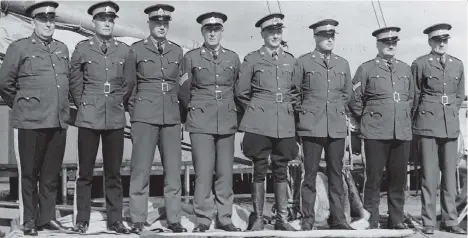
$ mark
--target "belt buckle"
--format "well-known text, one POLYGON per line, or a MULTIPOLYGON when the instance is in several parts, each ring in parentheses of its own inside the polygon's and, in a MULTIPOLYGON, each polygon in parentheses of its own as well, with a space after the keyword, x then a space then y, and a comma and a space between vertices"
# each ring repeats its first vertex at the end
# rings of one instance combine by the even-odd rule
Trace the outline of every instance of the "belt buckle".
POLYGON ((448 104, 448 96, 447 95, 443 95, 442 97, 441 95, 441 102, 444 106, 448 104))
POLYGON ((276 93, 276 102, 278 103, 282 103, 283 101, 283 94, 281 93, 276 93))
POLYGON ((222 93, 221 95, 222 91, 220 90, 216 90, 215 92, 215 96, 216 100, 221 100, 222 98, 222 93))
POLYGON ((111 90, 111 86, 110 83, 106 82, 104 84, 104 92, 105 94, 109 94, 111 90))
POLYGON ((162 92, 168 92, 169 91, 168 84, 168 83, 163 82, 162 84, 161 82, 162 92))
POLYGON ((398 103, 400 100, 400 96, 398 92, 394 92, 393 95, 393 97, 394 101, 398 103))

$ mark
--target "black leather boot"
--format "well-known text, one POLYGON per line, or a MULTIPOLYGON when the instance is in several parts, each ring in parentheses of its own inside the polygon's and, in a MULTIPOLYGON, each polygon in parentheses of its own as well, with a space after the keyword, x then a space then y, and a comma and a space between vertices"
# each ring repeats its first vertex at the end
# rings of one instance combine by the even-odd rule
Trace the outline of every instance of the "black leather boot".
POLYGON ((277 207, 274 229, 276 230, 295 231, 297 231, 288 223, 287 218, 288 214, 287 205, 288 205, 287 192, 288 186, 286 182, 281 182, 283 183, 275 183, 275 189, 274 187, 276 205, 277 207))
POLYGON ((249 225, 247 229, 247 230, 252 231, 260 231, 264 229, 263 216, 264 199, 265 195, 265 187, 264 182, 260 183, 253 183, 252 186, 252 195, 253 207, 254 211, 249 217, 249 225))

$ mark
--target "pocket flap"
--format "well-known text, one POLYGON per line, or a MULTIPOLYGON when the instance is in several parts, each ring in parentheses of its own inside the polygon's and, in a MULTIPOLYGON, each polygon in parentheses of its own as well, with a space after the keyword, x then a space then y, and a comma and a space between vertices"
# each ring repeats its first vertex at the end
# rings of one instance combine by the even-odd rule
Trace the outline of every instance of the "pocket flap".
POLYGON ((40 101, 41 91, 39 90, 19 90, 17 94, 18 102, 21 99, 29 101, 29 100, 34 99, 38 101, 40 101))
POLYGON ((120 58, 115 58, 112 60, 113 64, 118 64, 123 65, 125 61, 124 59, 120 58))
POLYGON ((89 96, 85 96, 81 98, 81 103, 83 106, 90 105, 95 106, 97 101, 97 98, 95 97, 89 96))
POLYGON ((137 94, 136 100, 141 102, 142 101, 146 101, 153 102, 153 96, 151 95, 143 94, 139 94, 138 96, 137 94))

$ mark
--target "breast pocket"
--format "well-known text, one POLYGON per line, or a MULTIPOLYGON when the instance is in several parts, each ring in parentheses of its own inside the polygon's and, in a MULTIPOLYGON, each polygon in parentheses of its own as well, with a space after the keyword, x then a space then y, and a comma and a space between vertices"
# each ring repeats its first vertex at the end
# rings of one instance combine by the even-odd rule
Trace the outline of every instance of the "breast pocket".
POLYGON ((92 96, 86 95, 88 96, 83 96, 81 100, 81 103, 78 114, 77 118, 81 118, 81 122, 82 121, 86 123, 95 123, 98 119, 97 120, 98 114, 98 110, 97 106, 98 100, 97 96, 92 96))
POLYGON ((444 89, 443 84, 444 82, 443 77, 442 77, 435 75, 427 75, 426 78, 427 86, 432 89, 438 91, 443 91, 444 89))
POLYGON ((69 59, 68 55, 62 54, 55 54, 57 62, 54 67, 54 68, 56 71, 56 72, 64 74, 68 74, 69 70, 69 59))
POLYGON ((43 67, 47 65, 46 64, 45 62, 46 58, 40 55, 31 55, 27 57, 26 56, 25 61, 26 67, 29 67, 30 71, 28 71, 32 74, 37 74, 42 71, 49 70, 47 67, 43 67))
POLYGON ((94 60, 90 59, 87 59, 89 60, 83 62, 84 66, 84 73, 87 78, 90 78, 95 79, 100 77, 99 72, 101 69, 101 67, 105 67, 104 65, 100 65, 100 63, 94 60))
POLYGON ((332 73, 333 77, 330 82, 332 83, 332 87, 339 90, 343 88, 346 82, 346 73, 342 71, 333 70, 332 73))
POLYGON ((409 77, 407 76, 398 76, 398 90, 402 92, 409 92, 409 84, 410 86, 409 77))
POLYGON ((309 85, 308 85, 311 90, 312 91, 316 91, 321 89, 324 88, 324 84, 328 83, 327 82, 323 80, 321 80, 324 76, 321 72, 315 71, 307 71, 305 77, 308 79, 309 85))
POLYGON ((234 80, 235 72, 236 68, 231 64, 223 64, 222 67, 223 71, 222 75, 225 77, 227 81, 230 85, 233 84, 234 80))
POLYGON ((384 76, 378 75, 373 75, 375 76, 371 76, 369 79, 370 90, 374 93, 383 93, 388 91, 392 89, 393 88, 391 84, 390 79, 384 76))
POLYGON ((212 76, 209 68, 205 66, 201 65, 197 66, 194 66, 192 69, 193 78, 192 80, 197 84, 209 84, 209 80, 211 77, 212 76))
MULTIPOLYGON (((276 75, 267 67, 263 67, 259 66, 258 67, 254 67, 254 83, 261 87, 266 87, 271 84, 271 83, 268 82, 271 81, 272 77, 276 75)), ((275 84, 276 86, 276 82, 275 80, 275 84)))
POLYGON ((165 69, 163 70, 166 77, 173 78, 177 78, 178 74, 179 76, 180 66, 180 62, 176 59, 167 59, 167 66, 163 68, 165 69))
POLYGON ((123 66, 125 62, 125 60, 121 58, 114 58, 112 61, 113 68, 115 71, 117 75, 118 76, 122 76, 123 74, 123 66))
POLYGON ((148 78, 152 77, 156 77, 161 76, 161 65, 159 61, 160 60, 156 60, 149 58, 143 58, 138 61, 138 71, 146 77, 148 78))

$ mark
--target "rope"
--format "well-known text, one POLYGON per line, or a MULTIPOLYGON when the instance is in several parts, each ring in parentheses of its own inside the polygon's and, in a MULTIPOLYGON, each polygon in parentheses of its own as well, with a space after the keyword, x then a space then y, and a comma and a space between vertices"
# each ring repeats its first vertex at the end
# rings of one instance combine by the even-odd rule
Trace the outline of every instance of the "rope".
POLYGON ((379 28, 381 28, 377 13, 375 8, 374 3, 375 2, 371 1, 372 5, 375 15, 379 28))
POLYGON ((280 13, 282 13, 280 2, 281 1, 277 0, 277 2, 279 9, 280 13))
POLYGON ((380 2, 381 1, 377 0, 381 14, 383 22, 384 22, 385 26, 387 26, 384 16, 381 6, 380 2))

